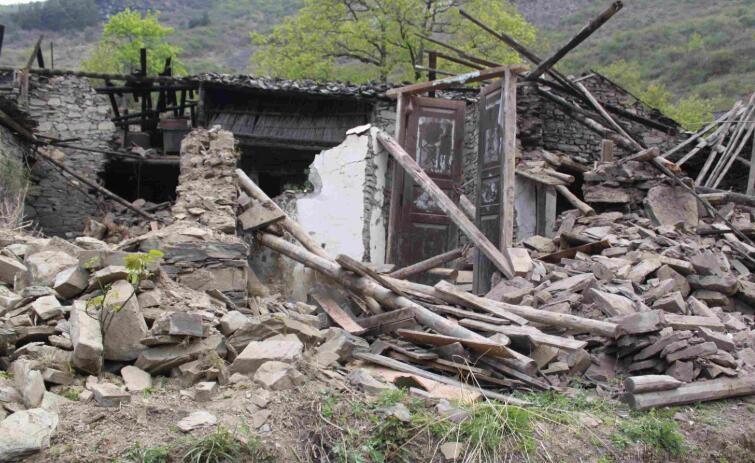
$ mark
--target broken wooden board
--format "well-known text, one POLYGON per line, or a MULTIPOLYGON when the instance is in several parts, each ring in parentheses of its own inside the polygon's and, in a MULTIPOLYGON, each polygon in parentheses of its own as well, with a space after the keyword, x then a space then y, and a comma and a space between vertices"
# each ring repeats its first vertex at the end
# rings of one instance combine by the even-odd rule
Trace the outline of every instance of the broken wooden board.
POLYGON ((458 342, 465 347, 479 354, 485 355, 489 354, 496 357, 505 358, 514 358, 515 356, 508 347, 502 344, 483 340, 472 340, 411 330, 404 329, 397 330, 398 335, 413 342, 438 346, 442 346, 458 342))
POLYGON ((389 289, 400 296, 406 297, 406 294, 399 288, 390 281, 368 267, 364 264, 348 256, 342 254, 337 256, 336 262, 344 268, 360 276, 371 279, 382 286, 389 289))
POLYGON ((331 319, 342 328, 351 334, 358 335, 363 333, 367 330, 360 325, 339 306, 337 302, 328 296, 321 294, 311 294, 312 298, 331 319))
POLYGON ((415 374, 398 371, 384 367, 369 365, 364 368, 371 374, 399 387, 406 387, 409 382, 413 382, 416 386, 425 391, 432 397, 439 399, 456 400, 465 403, 471 403, 479 401, 482 397, 481 393, 470 387, 461 387, 453 386, 429 379, 415 374))
POLYGON ((417 323, 414 317, 414 312, 409 308, 404 308, 364 318, 358 320, 359 325, 366 329, 365 335, 375 335, 391 333, 401 328, 408 328, 416 326, 417 323))
POLYGON ((238 216, 239 223, 244 231, 250 231, 265 227, 273 223, 283 220, 286 216, 281 210, 271 207, 269 203, 258 201, 252 201, 249 207, 243 213, 238 216))

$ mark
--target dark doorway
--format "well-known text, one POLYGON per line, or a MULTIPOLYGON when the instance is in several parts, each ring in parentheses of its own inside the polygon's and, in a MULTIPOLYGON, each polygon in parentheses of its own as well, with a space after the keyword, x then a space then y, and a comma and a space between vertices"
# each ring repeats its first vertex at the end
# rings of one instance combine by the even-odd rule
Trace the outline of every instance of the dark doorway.
POLYGON ((131 201, 141 198, 149 202, 158 203, 175 200, 179 174, 179 166, 177 162, 143 163, 125 161, 110 161, 106 166, 104 175, 105 187, 125 199, 131 201))
POLYGON ((287 190, 305 191, 309 186, 308 181, 309 167, 319 151, 259 146, 243 146, 240 168, 252 178, 269 197, 275 197, 287 190))

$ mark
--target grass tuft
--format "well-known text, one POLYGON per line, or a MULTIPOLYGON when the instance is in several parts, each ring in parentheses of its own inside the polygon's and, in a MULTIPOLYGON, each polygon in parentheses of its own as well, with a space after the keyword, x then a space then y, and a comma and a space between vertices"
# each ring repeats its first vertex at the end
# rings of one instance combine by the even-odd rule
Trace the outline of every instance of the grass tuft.
POLYGON ((149 448, 142 447, 138 441, 134 446, 124 453, 123 457, 126 462, 133 463, 167 463, 171 450, 171 448, 167 446, 160 446, 149 448))
POLYGON ((651 411, 643 414, 633 414, 626 420, 619 424, 618 431, 612 435, 612 440, 617 447, 622 449, 632 444, 644 444, 667 452, 672 455, 679 455, 685 447, 684 436, 678 432, 678 425, 669 412, 651 411))

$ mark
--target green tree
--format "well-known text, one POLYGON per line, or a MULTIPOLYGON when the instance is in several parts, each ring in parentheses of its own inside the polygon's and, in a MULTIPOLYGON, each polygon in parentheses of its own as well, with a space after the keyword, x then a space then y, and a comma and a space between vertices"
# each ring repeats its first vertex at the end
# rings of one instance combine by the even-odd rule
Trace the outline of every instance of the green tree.
MULTIPOLYGON (((302 8, 294 15, 287 18, 266 35, 253 32, 251 40, 260 47, 252 59, 253 67, 273 75, 289 78, 341 79, 359 81, 416 79, 420 77, 413 66, 423 62, 425 49, 431 46, 417 34, 431 35, 444 38, 463 50, 503 63, 518 62, 519 58, 506 47, 459 15, 458 7, 464 8, 497 30, 502 30, 526 44, 534 43, 536 29, 527 22, 507 0, 304 0, 302 8)), ((458 66, 443 63, 443 68, 457 70, 458 66)))
POLYGON ((147 71, 151 76, 163 71, 166 58, 172 58, 172 67, 175 75, 185 72, 185 68, 177 58, 182 49, 166 41, 173 32, 173 28, 161 25, 155 12, 147 12, 144 16, 138 11, 127 9, 112 16, 104 26, 102 36, 96 48, 91 55, 83 64, 84 70, 96 72, 130 73, 140 68, 140 49, 144 48, 148 50, 147 71))

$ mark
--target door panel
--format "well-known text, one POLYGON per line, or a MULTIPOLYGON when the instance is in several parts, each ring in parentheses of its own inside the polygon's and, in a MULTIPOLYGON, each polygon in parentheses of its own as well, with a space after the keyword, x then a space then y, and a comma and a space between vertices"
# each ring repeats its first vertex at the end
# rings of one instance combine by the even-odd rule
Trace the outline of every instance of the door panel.
MULTIPOLYGON (((410 105, 412 109, 408 115, 405 139, 402 144, 406 151, 412 156, 428 175, 453 201, 458 202, 457 188, 461 184, 465 102, 419 97, 413 97, 410 105)), ((458 243, 458 231, 454 224, 437 206, 430 196, 421 189, 406 173, 403 180, 403 196, 398 235, 398 253, 397 264, 401 267, 415 263, 454 248, 458 243)))
MULTIPOLYGON (((479 107, 478 170, 476 204, 477 217, 476 224, 483 234, 493 243, 497 246, 500 242, 501 222, 502 171, 501 164, 503 141, 503 135, 500 129, 499 118, 502 88, 501 81, 497 80, 480 91, 479 107)), ((496 269, 489 259, 478 251, 474 269, 474 283, 473 288, 475 293, 482 294, 489 291, 491 278, 496 269)))

